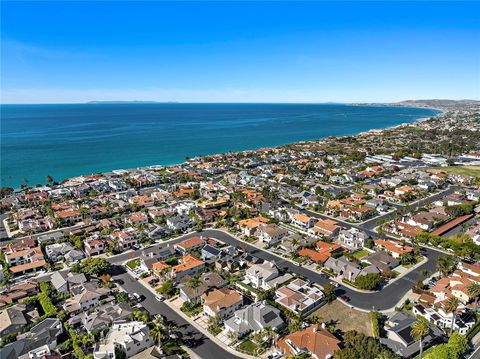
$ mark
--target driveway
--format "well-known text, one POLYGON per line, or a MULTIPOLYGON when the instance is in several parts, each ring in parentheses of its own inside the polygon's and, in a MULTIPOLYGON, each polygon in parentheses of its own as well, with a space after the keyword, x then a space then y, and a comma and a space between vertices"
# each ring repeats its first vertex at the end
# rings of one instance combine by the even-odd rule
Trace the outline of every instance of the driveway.
POLYGON ((177 313, 165 304, 157 301, 153 293, 146 288, 129 274, 125 272, 120 273, 113 275, 113 279, 121 279, 125 282, 121 286, 127 293, 137 293, 146 297, 140 304, 153 316, 156 314, 161 314, 167 318, 167 320, 173 322, 176 327, 176 332, 180 334, 182 338, 182 342, 192 350, 197 355, 202 358, 216 358, 237 359, 238 357, 225 350, 213 342, 207 337, 191 325, 177 313))

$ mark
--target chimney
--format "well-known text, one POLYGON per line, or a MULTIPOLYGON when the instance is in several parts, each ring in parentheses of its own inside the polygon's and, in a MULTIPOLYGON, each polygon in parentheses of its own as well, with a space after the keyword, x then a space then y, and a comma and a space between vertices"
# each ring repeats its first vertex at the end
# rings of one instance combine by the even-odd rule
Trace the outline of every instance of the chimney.
POLYGON ((323 321, 321 324, 322 329, 326 329, 326 325, 323 321))

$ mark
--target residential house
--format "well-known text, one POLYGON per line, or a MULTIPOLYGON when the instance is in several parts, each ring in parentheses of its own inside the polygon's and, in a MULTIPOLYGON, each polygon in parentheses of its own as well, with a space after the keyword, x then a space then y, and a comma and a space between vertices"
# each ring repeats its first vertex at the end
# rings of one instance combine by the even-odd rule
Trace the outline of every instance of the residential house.
POLYGON ((336 259, 331 257, 325 262, 324 267, 332 271, 343 278, 353 282, 355 281, 357 277, 366 275, 370 273, 377 273, 381 272, 375 267, 371 265, 364 268, 360 265, 350 260, 347 257, 343 256, 336 259))
POLYGON ((401 255, 407 253, 413 252, 414 248, 412 247, 397 241, 391 240, 381 239, 377 239, 379 240, 374 240, 375 245, 380 248, 385 250, 396 259, 400 258, 401 255))
POLYGON ((359 249, 364 247, 365 243, 369 236, 365 232, 353 227, 347 230, 343 230, 339 232, 338 240, 341 245, 346 247, 352 250, 359 249))
MULTIPOLYGON (((432 306, 430 307, 423 304, 417 304, 412 307, 412 313, 416 316, 422 316, 430 322, 438 327, 448 330, 452 329, 453 313, 444 311, 442 307, 432 306)), ((474 313, 463 308, 460 313, 456 313, 455 322, 453 325, 453 330, 458 331, 461 335, 465 335, 471 327, 475 326, 476 318, 474 313)))
POLYGON ((86 282, 81 284, 70 289, 73 296, 65 300, 63 305, 63 309, 68 313, 75 314, 89 309, 98 306, 99 302, 101 298, 106 296, 110 291, 109 289, 100 287, 93 282, 86 282))
POLYGON ((238 337, 242 337, 251 332, 257 333, 267 328, 272 328, 275 332, 284 327, 285 323, 284 319, 281 316, 279 310, 263 302, 255 302, 244 308, 238 310, 233 314, 235 315, 224 322, 226 330, 235 333, 238 337))
POLYGON ((154 345, 154 341, 150 336, 148 326, 144 323, 140 321, 134 321, 130 322, 122 322, 114 323, 111 329, 103 341, 98 344, 93 354, 94 359, 104 359, 115 358, 115 348, 119 348, 126 354, 126 358, 129 358, 137 354, 154 345))
POLYGON ((28 332, 18 335, 16 341, 13 342, 6 345, 2 348, 0 348, 0 358, 5 359, 28 359, 41 358, 50 354, 57 346, 57 339, 63 332, 63 326, 61 321, 55 318, 47 318, 31 328, 28 332))
POLYGON ((65 293, 69 291, 73 287, 85 283, 87 280, 83 273, 76 273, 61 271, 54 271, 50 278, 50 282, 57 292, 61 293, 65 293))
POLYGON ((318 237, 322 237, 322 236, 330 238, 338 234, 341 228, 337 221, 336 221, 329 219, 320 219, 315 222, 314 226, 308 229, 308 233, 314 236, 318 237))
POLYGON ((149 270, 154 276, 158 278, 162 278, 170 271, 171 267, 171 266, 167 264, 163 261, 157 261, 153 263, 152 264, 149 270))
POLYGON ((85 259, 85 254, 80 250, 75 248, 75 249, 72 250, 65 254, 64 258, 67 263, 77 263, 83 259, 84 257, 85 259))
POLYGON ((68 242, 65 242, 61 243, 56 243, 45 246, 45 252, 50 261, 55 262, 56 262, 63 258, 65 254, 74 249, 74 247, 68 242))
MULTIPOLYGON (((413 338, 411 334, 413 325, 416 321, 416 318, 403 312, 399 312, 389 318, 385 326, 387 334, 387 338, 380 338, 380 342, 402 357, 413 357, 420 351, 420 341, 413 338)), ((431 326, 427 335, 423 338, 422 342, 424 350, 435 344, 443 341, 443 333, 436 326, 431 326)))
POLYGON ((324 325, 316 324, 278 339, 278 345, 284 354, 290 356, 301 356, 302 354, 318 359, 331 359, 336 351, 341 349, 340 345, 341 343, 335 336, 325 329, 324 325))
POLYGON ((93 236, 86 238, 84 241, 84 248, 87 255, 91 257, 97 255, 101 254, 105 252, 106 246, 105 242, 102 240, 97 236, 93 236))
POLYGON ((269 222, 269 218, 261 217, 262 216, 258 217, 242 220, 238 222, 238 226, 242 233, 247 236, 251 236, 254 235, 259 227, 269 222))
POLYGON ((201 253, 201 259, 207 263, 212 263, 216 261, 220 256, 222 252, 222 250, 213 246, 209 244, 207 244, 202 248, 201 253))
POLYGON ((167 227, 173 230, 176 231, 184 232, 192 226, 193 222, 189 216, 185 215, 179 215, 177 216, 168 218, 167 221, 167 227))
POLYGON ((54 216, 64 225, 71 225, 80 222, 82 219, 80 211, 75 209, 69 209, 65 210, 62 210, 54 212, 54 216))
POLYGON ((132 197, 129 199, 129 203, 130 203, 137 206, 139 208, 152 207, 154 204, 154 199, 148 196, 144 195, 140 195, 132 197))
POLYGON ((391 270, 396 267, 400 264, 399 260, 394 258, 386 252, 382 251, 378 251, 380 252, 375 252, 363 258, 362 257, 362 262, 368 263, 379 269, 382 273, 387 274, 391 273, 391 270))
POLYGON ((201 237, 196 236, 189 238, 180 242, 180 243, 174 245, 175 250, 181 254, 181 255, 185 255, 191 252, 201 248, 206 244, 206 240, 201 237))
POLYGON ((2 248, 2 252, 4 253, 6 262, 9 267, 9 270, 15 275, 23 274, 29 271, 42 268, 46 265, 41 248, 35 244, 35 240, 23 240, 19 242, 10 244, 2 248))
POLYGON ((6 308, 0 311, 0 337, 3 337, 8 334, 21 332, 27 324, 27 320, 24 314, 26 309, 25 305, 19 304, 6 308))
POLYGON ((181 263, 177 265, 172 267, 170 275, 173 280, 179 281, 186 276, 189 276, 200 272, 204 270, 205 266, 205 262, 189 254, 183 257, 181 263))
POLYGON ((201 296, 203 303, 204 312, 207 316, 212 317, 219 316, 223 318, 227 317, 232 314, 243 305, 243 296, 234 290, 227 288, 222 288, 218 289, 214 289, 206 292, 201 296))
POLYGON ((133 226, 137 226, 144 225, 148 224, 148 216, 146 213, 140 212, 135 212, 131 214, 130 215, 126 221, 129 224, 133 226))
POLYGON ((288 230, 279 226, 275 224, 268 224, 266 225, 260 226, 258 231, 259 233, 259 238, 261 242, 271 245, 280 242, 284 237, 288 235, 288 230))
POLYGON ((127 303, 123 302, 117 304, 117 303, 110 302, 98 307, 92 312, 82 312, 72 317, 68 320, 68 324, 74 327, 79 327, 80 330, 85 330, 90 333, 94 331, 108 329, 114 322, 121 321, 127 321, 133 310, 127 303))
POLYGON ((28 280, 26 281, 14 284, 11 286, 0 289, 0 306, 9 305, 22 299, 36 294, 38 293, 38 287, 37 283, 33 281, 28 280))
POLYGON ((303 248, 297 252, 300 256, 304 256, 317 263, 323 263, 327 261, 333 254, 342 253, 343 249, 340 245, 336 244, 332 244, 322 241, 318 241, 316 250, 308 248, 303 248))
POLYGON ((300 213, 296 213, 298 214, 293 214, 291 218, 291 221, 293 224, 306 229, 313 227, 317 220, 316 218, 307 216, 307 215, 300 213))
POLYGON ((300 279, 296 279, 287 285, 278 289, 275 293, 276 297, 275 301, 289 310, 297 314, 307 312, 316 307, 322 302, 323 294, 319 288, 311 286, 306 282, 300 279))
POLYGON ((436 226, 437 223, 442 222, 448 219, 448 216, 439 213, 429 212, 421 212, 414 215, 405 221, 410 225, 419 227, 424 230, 429 231, 436 226))
POLYGON ((268 282, 274 279, 279 276, 279 272, 277 268, 273 262, 264 261, 266 262, 253 265, 247 269, 245 274, 245 278, 251 286, 257 289, 262 289, 266 290, 270 289, 268 282))
POLYGON ((228 283, 225 279, 215 272, 209 272, 205 273, 202 273, 200 277, 200 284, 198 288, 191 288, 190 283, 191 277, 184 277, 179 285, 178 285, 180 296, 183 300, 189 302, 195 300, 209 290, 216 288, 218 289, 223 287, 228 283))
POLYGON ((138 245, 140 238, 140 233, 134 227, 129 227, 122 230, 117 229, 113 231, 110 235, 112 239, 117 241, 117 245, 122 249, 128 249, 138 245))

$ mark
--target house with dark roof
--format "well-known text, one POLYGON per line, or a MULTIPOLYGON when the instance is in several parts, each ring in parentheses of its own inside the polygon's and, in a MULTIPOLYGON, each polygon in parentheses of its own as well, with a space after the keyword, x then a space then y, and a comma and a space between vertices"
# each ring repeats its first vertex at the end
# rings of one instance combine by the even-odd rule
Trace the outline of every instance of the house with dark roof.
POLYGON ((17 305, 9 307, 0 311, 0 337, 4 336, 11 333, 16 333, 20 331, 27 323, 24 313, 25 309, 25 305, 17 304, 17 305))
POLYGON ((350 281, 355 281, 357 277, 365 275, 371 273, 378 273, 380 272, 376 267, 371 265, 364 268, 360 265, 350 260, 347 257, 343 256, 342 257, 336 258, 331 257, 325 262, 324 267, 334 272, 341 277, 350 281))
POLYGON ((211 263, 215 261, 219 256, 221 252, 221 250, 209 244, 207 244, 202 248, 201 253, 201 259, 205 261, 207 263, 211 263))
POLYGON ((242 337, 248 333, 253 332, 259 332, 267 328, 271 328, 276 331, 282 328, 285 324, 285 322, 282 318, 279 310, 274 307, 263 302, 256 302, 244 308, 237 310, 231 318, 227 319, 224 323, 227 330, 236 333, 238 337, 242 337))
POLYGON ((57 339, 59 335, 63 333, 62 323, 57 318, 48 318, 31 328, 29 332, 17 336, 17 340, 4 346, 3 348, 0 348, 0 358, 5 359, 28 359, 40 357, 43 355, 50 355, 57 345, 57 339))
POLYGON ((109 303, 99 306, 92 312, 83 312, 70 318, 68 322, 72 327, 78 327, 85 330, 90 333, 95 330, 102 330, 111 326, 115 322, 125 320, 127 320, 129 316, 134 310, 126 303, 122 302, 120 303, 109 303))
POLYGON ((362 258, 362 261, 370 264, 374 266, 379 269, 383 273, 387 273, 400 264, 399 260, 394 258, 385 251, 379 251, 362 258))
POLYGON ((180 296, 185 301, 189 302, 201 296, 206 292, 211 289, 216 288, 218 289, 223 287, 228 283, 225 279, 215 272, 209 272, 201 274, 200 278, 200 284, 198 288, 192 288, 189 284, 191 276, 186 277, 182 279, 181 283, 178 285, 180 296))
MULTIPOLYGON (((387 320, 385 327, 387 334, 387 338, 380 338, 380 342, 402 357, 414 357, 420 350, 420 341, 414 339, 411 334, 413 324, 416 322, 416 318, 404 312, 398 312, 387 320)), ((431 326, 427 335, 423 339, 423 346, 424 350, 428 349, 430 346, 444 341, 444 336, 442 331, 435 326, 431 326)))

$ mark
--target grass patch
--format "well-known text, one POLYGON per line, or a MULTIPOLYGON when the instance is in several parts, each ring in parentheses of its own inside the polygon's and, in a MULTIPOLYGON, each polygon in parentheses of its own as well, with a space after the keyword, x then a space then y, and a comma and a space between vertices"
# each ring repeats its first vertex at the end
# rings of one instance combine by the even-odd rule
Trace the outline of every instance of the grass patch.
POLYGON ((359 251, 353 253, 352 256, 360 260, 361 259, 367 256, 370 252, 366 251, 368 250, 363 249, 359 251))
POLYGON ((260 291, 254 288, 249 285, 242 282, 237 282, 236 285, 242 287, 243 289, 255 294, 259 294, 260 292, 260 291))
POLYGON ((139 267, 140 261, 141 260, 137 258, 137 259, 132 260, 128 262, 127 261, 127 265, 130 269, 134 270, 138 265, 139 267))
POLYGON ((430 168, 429 171, 442 171, 448 174, 455 174, 463 176, 471 176, 480 179, 480 166, 453 166, 449 167, 430 168))
POLYGON ((161 348, 163 351, 165 355, 169 356, 179 354, 177 355, 185 356, 186 358, 187 353, 178 345, 178 341, 169 339, 165 340, 162 340, 161 344, 161 348))
POLYGON ((255 344, 252 340, 248 339, 238 345, 237 348, 238 349, 246 354, 253 355, 255 355, 258 348, 257 344, 255 344))
POLYGON ((220 333, 221 333, 223 329, 222 330, 222 326, 212 326, 214 327, 209 327, 208 330, 209 332, 215 336, 216 336, 220 333))
POLYGON ((182 304, 181 308, 180 308, 183 313, 190 317, 193 317, 199 314, 203 311, 203 306, 199 303, 201 302, 194 303, 190 302, 186 302, 182 304))

